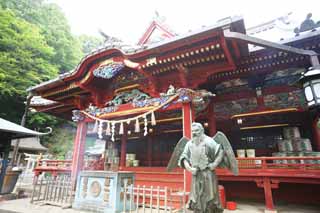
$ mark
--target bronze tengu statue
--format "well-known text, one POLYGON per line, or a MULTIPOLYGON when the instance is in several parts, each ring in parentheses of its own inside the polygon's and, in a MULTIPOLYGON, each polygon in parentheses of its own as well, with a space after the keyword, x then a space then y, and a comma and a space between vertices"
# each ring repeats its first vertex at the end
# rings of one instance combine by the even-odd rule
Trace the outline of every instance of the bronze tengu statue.
POLYGON ((204 127, 199 123, 192 123, 192 139, 190 140, 184 137, 177 144, 169 162, 167 169, 169 172, 178 165, 192 173, 192 181, 190 194, 187 208, 197 213, 219 213, 224 211, 220 203, 217 177, 214 170, 218 167, 224 167, 230 169, 236 176, 238 173, 238 165, 231 146, 225 135, 221 132, 219 132, 212 138, 204 134, 204 127))

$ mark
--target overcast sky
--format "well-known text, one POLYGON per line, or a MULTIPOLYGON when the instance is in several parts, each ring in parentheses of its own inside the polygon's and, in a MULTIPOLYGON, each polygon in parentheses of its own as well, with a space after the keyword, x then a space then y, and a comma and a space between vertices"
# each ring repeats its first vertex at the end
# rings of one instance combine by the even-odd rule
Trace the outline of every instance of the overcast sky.
POLYGON ((56 3, 62 8, 70 23, 73 33, 78 34, 98 35, 98 29, 102 29, 106 34, 118 37, 125 41, 129 42, 136 43, 142 35, 152 20, 155 15, 155 11, 166 18, 166 23, 176 32, 180 34, 188 31, 197 29, 204 25, 208 26, 212 25, 218 20, 225 17, 237 15, 243 15, 246 27, 253 26, 287 14, 291 12, 302 21, 308 12, 313 12, 313 18, 315 22, 320 21, 320 0, 237 0, 221 0, 223 1, 214 0, 138 0, 50 0, 56 3))

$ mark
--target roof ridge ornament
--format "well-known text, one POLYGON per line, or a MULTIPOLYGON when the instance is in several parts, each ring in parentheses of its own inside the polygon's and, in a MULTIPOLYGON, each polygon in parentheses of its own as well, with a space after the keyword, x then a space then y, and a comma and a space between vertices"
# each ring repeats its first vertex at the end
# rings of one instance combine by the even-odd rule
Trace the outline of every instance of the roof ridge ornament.
POLYGON ((166 19, 164 16, 160 16, 159 12, 156 9, 155 12, 155 16, 153 17, 151 22, 146 30, 143 35, 138 42, 138 45, 146 45, 156 43, 167 38, 171 38, 177 35, 176 34, 166 23, 165 24, 166 19))
POLYGON ((122 40, 116 37, 115 37, 108 35, 104 32, 102 31, 104 30, 99 29, 98 31, 101 36, 105 39, 104 43, 110 43, 121 42, 119 43, 123 42, 122 40))
POLYGON ((316 28, 320 27, 320 19, 319 21, 315 23, 316 22, 311 19, 312 15, 312 13, 308 13, 305 20, 301 23, 300 27, 296 27, 294 30, 294 31, 298 37, 299 33, 308 31, 312 31, 312 32, 316 30, 316 28))

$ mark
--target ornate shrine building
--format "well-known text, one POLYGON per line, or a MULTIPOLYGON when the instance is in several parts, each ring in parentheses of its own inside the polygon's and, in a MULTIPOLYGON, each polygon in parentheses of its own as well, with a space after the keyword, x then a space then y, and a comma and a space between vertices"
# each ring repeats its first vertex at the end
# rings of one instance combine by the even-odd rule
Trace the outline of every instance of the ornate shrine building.
MULTIPOLYGON (((191 121, 197 121, 203 124, 208 135, 213 136, 218 129, 227 135, 238 158, 240 171, 238 177, 223 169, 217 169, 219 180, 226 190, 227 199, 242 197, 265 200, 267 209, 274 209, 274 201, 319 203, 319 196, 315 196, 311 189, 320 191, 320 168, 317 164, 320 160, 320 132, 318 125, 319 115, 308 107, 302 87, 298 83, 301 75, 311 67, 319 67, 318 55, 320 51, 320 35, 317 24, 309 24, 305 21, 300 25, 293 26, 288 15, 246 30, 243 19, 239 17, 226 18, 211 26, 182 35, 176 35, 159 19, 154 20, 136 46, 129 46, 114 38, 108 38, 104 47, 96 50, 84 57, 74 70, 60 75, 56 78, 27 89, 36 96, 31 103, 37 111, 76 121, 78 125, 74 146, 71 172, 74 182, 79 171, 84 168, 84 146, 89 137, 105 141, 106 151, 101 157, 100 163, 94 163, 95 169, 116 169, 119 162, 119 170, 127 170, 136 172, 136 184, 165 185, 178 189, 188 189, 190 182, 190 174, 185 174, 180 168, 168 174, 165 169, 175 145, 182 136, 191 137, 191 121), (292 27, 292 31, 281 32, 282 26, 292 27), (297 195, 303 193, 303 197, 297 195)), ((37 171, 45 171, 40 166, 37 171)))

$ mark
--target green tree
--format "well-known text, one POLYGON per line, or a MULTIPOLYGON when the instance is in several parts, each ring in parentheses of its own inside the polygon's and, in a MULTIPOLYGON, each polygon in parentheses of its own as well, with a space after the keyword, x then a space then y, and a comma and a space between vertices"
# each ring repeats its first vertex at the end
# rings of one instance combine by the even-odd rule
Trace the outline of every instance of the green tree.
MULTIPOLYGON (((80 60, 80 58, 83 54, 82 49, 86 54, 103 42, 96 38, 88 36, 81 36, 79 40, 71 34, 71 30, 65 17, 61 10, 57 5, 44 0, 0 0, 0 117, 19 123, 24 110, 24 103, 26 96, 26 89, 39 83, 54 78, 60 72, 71 70, 80 60)), ((39 131, 43 131, 45 127, 49 126, 53 128, 53 134, 42 138, 42 141, 49 146, 49 150, 54 154, 60 156, 64 155, 67 151, 72 149, 73 133, 65 129, 64 121, 50 115, 41 113, 29 113, 27 124, 28 127, 39 131)))
POLYGON ((66 18, 59 6, 53 3, 43 0, 0 0, 0 4, 5 8, 12 10, 17 16, 39 27, 42 35, 44 36, 47 43, 50 46, 54 49, 54 55, 50 58, 50 62, 58 67, 61 72, 70 71, 79 62, 82 55, 81 46, 77 38, 74 37, 71 33, 70 27, 66 18))
POLYGON ((9 116, 15 113, 11 111, 17 111, 16 113, 22 115, 23 111, 23 104, 26 94, 26 88, 52 78, 58 74, 58 67, 50 63, 50 59, 54 56, 54 49, 48 45, 44 37, 40 32, 39 28, 34 25, 27 22, 20 18, 16 17, 13 11, 5 10, 0 7, 0 92, 1 116, 10 120, 17 121, 22 116, 14 117, 9 116))
MULTIPOLYGON (((19 123, 23 112, 23 104, 26 95, 25 90, 29 87, 50 79, 54 77, 60 72, 71 70, 80 60, 82 54, 81 50, 80 43, 71 33, 70 28, 66 19, 60 8, 56 5, 45 0, 0 0, 0 5, 2 13, 0 31, 1 36, 0 51, 0 88, 1 92, 0 107, 0 115, 12 121, 19 123)), ((45 123, 38 115, 36 119, 31 119, 35 122, 42 121, 41 123, 45 123)))
POLYGON ((58 128, 54 129, 53 133, 52 133, 51 137, 47 137, 47 140, 45 140, 45 144, 43 145, 47 145, 50 153, 54 155, 56 158, 60 159, 64 159, 65 156, 68 151, 72 151, 73 149, 73 144, 75 133, 74 129, 69 126, 70 127, 58 128))

